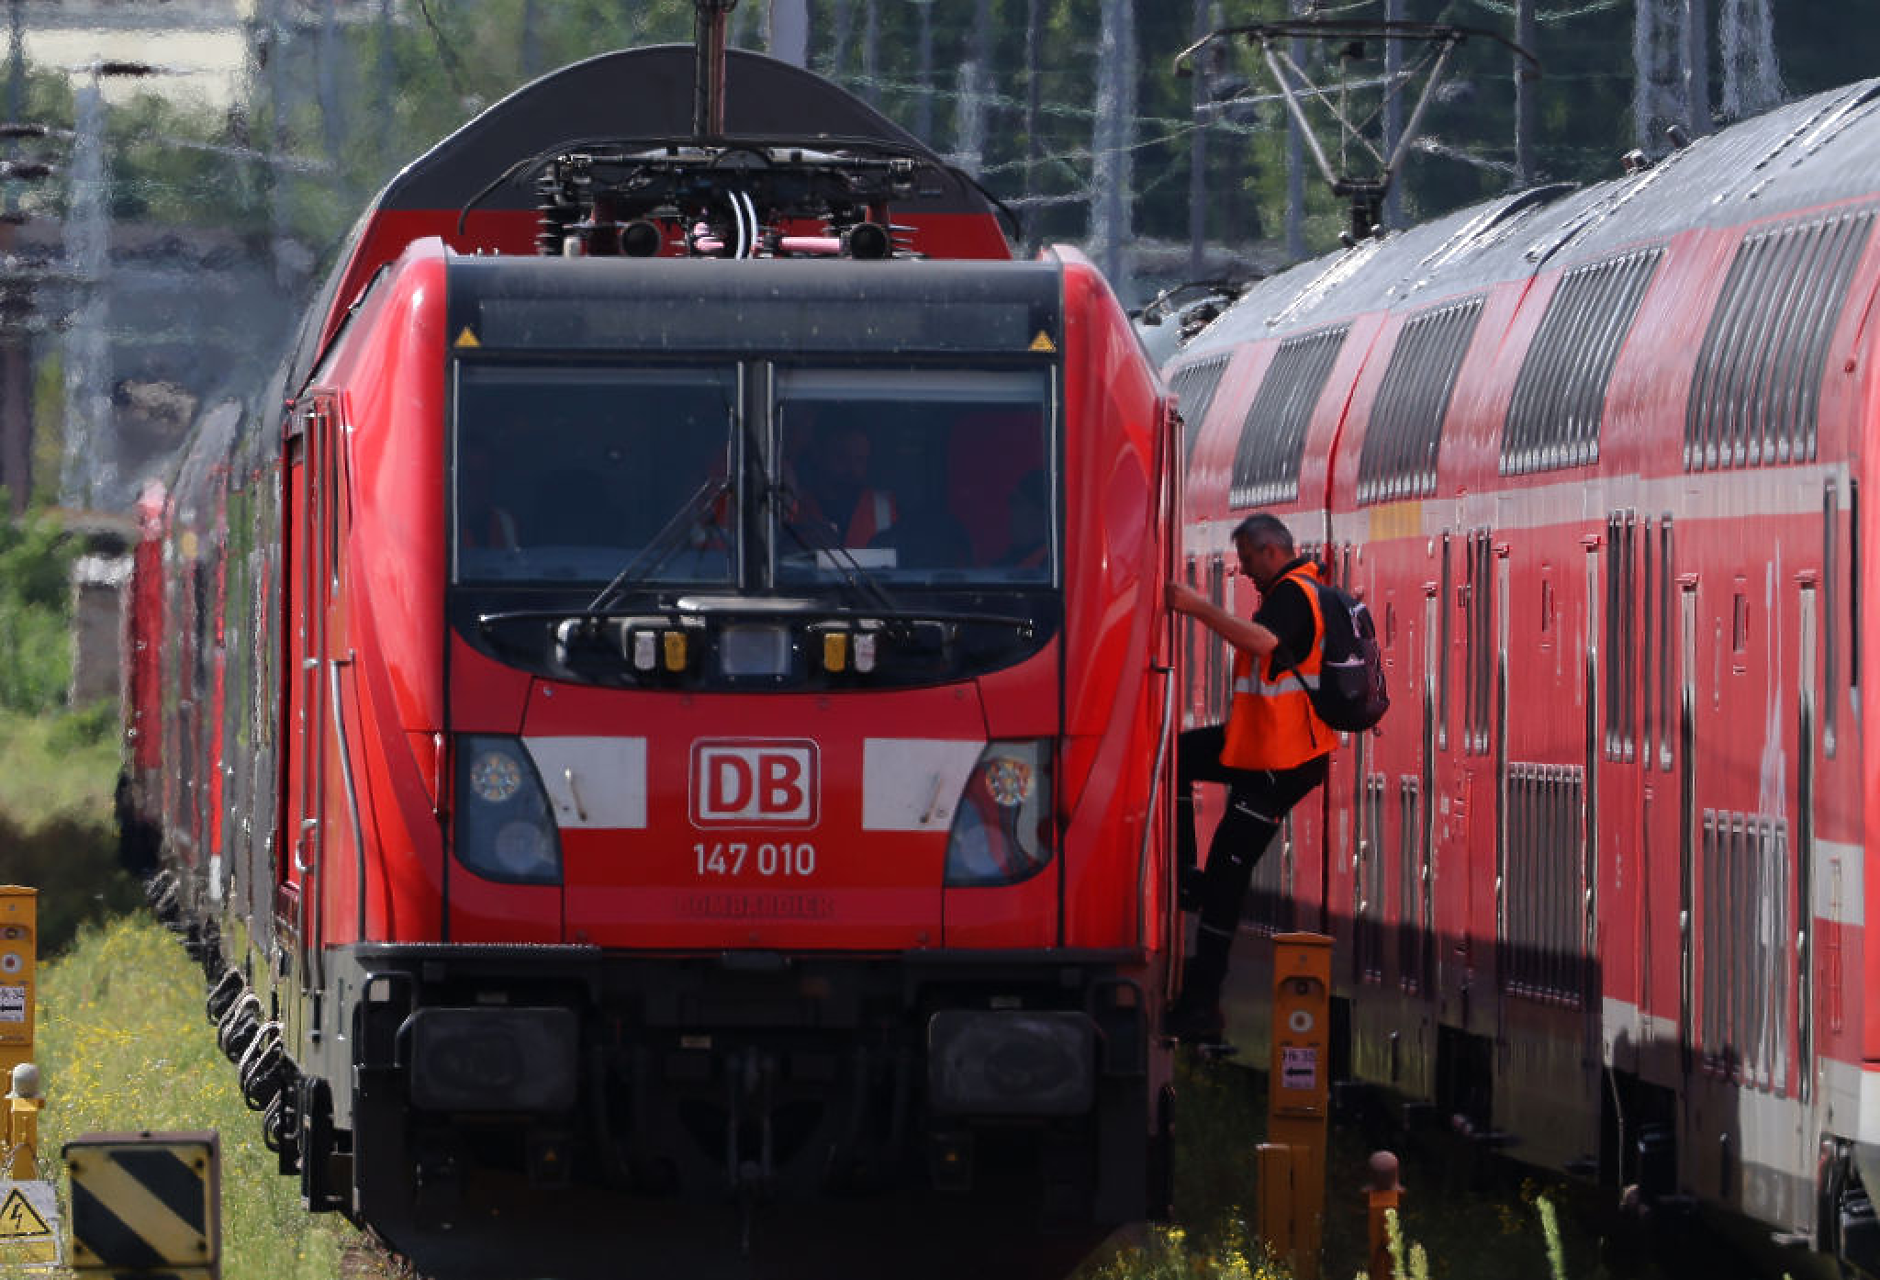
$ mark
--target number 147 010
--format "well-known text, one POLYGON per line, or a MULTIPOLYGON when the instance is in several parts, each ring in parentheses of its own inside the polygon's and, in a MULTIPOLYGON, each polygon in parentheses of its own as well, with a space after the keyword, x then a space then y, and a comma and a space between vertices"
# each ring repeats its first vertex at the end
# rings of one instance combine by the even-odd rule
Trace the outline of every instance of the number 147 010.
POLYGON ((804 878, 815 874, 816 850, 811 843, 767 842, 753 844, 746 842, 694 842, 697 875, 702 878, 743 876, 804 878))

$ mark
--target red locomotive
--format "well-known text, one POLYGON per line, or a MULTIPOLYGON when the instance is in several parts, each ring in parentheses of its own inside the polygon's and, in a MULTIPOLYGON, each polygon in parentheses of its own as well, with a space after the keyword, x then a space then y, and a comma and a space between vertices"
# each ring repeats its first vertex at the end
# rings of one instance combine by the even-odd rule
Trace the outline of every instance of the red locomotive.
MULTIPOLYGON (((1786 105, 1600 185, 1534 189, 1354 246, 1261 282, 1180 346, 1164 368, 1189 423, 1185 577, 1244 612, 1251 598, 1224 546, 1235 523, 1253 509, 1281 515, 1370 606, 1390 668, 1394 709, 1380 729, 1339 751, 1322 801, 1305 804, 1258 869, 1244 924, 1238 1020, 1250 1046, 1263 1037, 1257 937, 1302 926, 1337 936, 1343 1074, 1396 1090, 1447 1126, 1537 1163, 1599 1179, 1639 1205, 1716 1205, 1870 1271, 1880 1271, 1880 1243, 1867 1189, 1880 1185, 1880 1028, 1860 994, 1880 955, 1864 943, 1866 848, 1880 845, 1880 740, 1867 731, 1860 695, 1880 678, 1865 523, 1874 492, 1877 328, 1880 81, 1786 105)), ((1187 636, 1186 721, 1219 720, 1228 703, 1222 646, 1187 636)))
POLYGON ((754 1274, 840 1274, 844 1247, 876 1266, 881 1233, 954 1266, 1021 1259, 1043 1223, 1075 1242, 1166 1205, 1169 1060, 1153 1031, 1168 986, 1171 654, 1159 606, 1177 535, 1171 412, 1119 305, 1090 265, 1070 252, 1011 262, 991 203, 913 139, 827 82, 756 55, 731 53, 719 73, 725 97, 694 96, 690 49, 614 53, 554 73, 501 102, 405 170, 368 210, 276 386, 207 415, 168 489, 148 494, 134 590, 126 829, 162 847, 153 893, 205 963, 219 1038, 305 1202, 372 1227, 428 1276, 597 1275, 743 1258, 754 1274))

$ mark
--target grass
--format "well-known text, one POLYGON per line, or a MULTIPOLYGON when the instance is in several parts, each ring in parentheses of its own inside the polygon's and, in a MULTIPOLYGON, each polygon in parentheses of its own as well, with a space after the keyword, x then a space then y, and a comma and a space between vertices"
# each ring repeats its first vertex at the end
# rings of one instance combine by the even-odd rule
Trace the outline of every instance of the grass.
POLYGON ((76 947, 39 971, 37 1056, 47 1101, 40 1118, 39 1173, 68 1194, 60 1152, 62 1143, 89 1132, 216 1130, 220 1133, 223 1280, 330 1280, 341 1273, 341 1255, 356 1237, 346 1222, 330 1215, 310 1215, 300 1206, 297 1181, 277 1175, 274 1156, 260 1144, 258 1119, 240 1100, 234 1072, 217 1050, 200 1005, 201 977, 172 936, 147 916, 137 915, 85 927, 76 947))
POLYGON ((0 709, 0 751, 8 759, 8 768, 0 773, 0 811, 27 828, 62 818, 89 820, 108 830, 112 808, 112 792, 120 758, 116 705, 102 702, 80 710, 38 716, 0 709))
MULTIPOLYGON (((1254 1219, 1257 1191, 1254 1150, 1266 1131, 1264 1078, 1239 1065, 1205 1061, 1184 1053, 1177 1060, 1176 1226, 1152 1229, 1140 1240, 1088 1265, 1079 1280, 1290 1280, 1292 1271, 1263 1253, 1254 1219)), ((1408 1144, 1401 1150, 1406 1186, 1402 1221, 1392 1212, 1391 1257, 1396 1280, 1596 1280, 1609 1274, 1599 1259, 1600 1243, 1571 1215, 1564 1223, 1555 1208, 1566 1188, 1529 1177, 1510 1185, 1506 1166, 1474 1165, 1447 1152, 1408 1144)), ((1365 1276, 1369 1229, 1362 1186, 1370 1153, 1353 1125, 1334 1125, 1330 1131, 1321 1274, 1331 1280, 1365 1276)))
POLYGON ((42 961, 52 959, 67 948, 84 922, 101 922, 127 912, 143 902, 139 885, 118 867, 112 800, 119 759, 115 707, 108 703, 77 711, 34 716, 0 708, 0 758, 7 762, 0 774, 0 884, 26 885, 38 889, 38 952, 42 961))

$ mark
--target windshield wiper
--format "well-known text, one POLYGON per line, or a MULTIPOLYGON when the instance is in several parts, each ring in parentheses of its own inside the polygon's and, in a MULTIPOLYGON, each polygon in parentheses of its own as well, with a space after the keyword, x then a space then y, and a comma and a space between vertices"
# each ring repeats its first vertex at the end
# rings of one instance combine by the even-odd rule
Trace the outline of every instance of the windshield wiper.
MULTIPOLYGON (((855 596, 889 613, 899 613, 903 610, 878 577, 863 567, 844 545, 840 544, 821 522, 813 521, 807 526, 800 525, 796 520, 780 518, 778 523, 800 548, 810 553, 813 561, 826 555, 828 563, 839 571, 843 581, 855 596), (814 545, 803 535, 806 527, 815 534, 821 545, 814 545)), ((771 484, 769 492, 773 505, 782 511, 801 504, 801 499, 789 485, 771 484)))
POLYGON ((690 528, 697 518, 731 488, 731 479, 727 477, 716 482, 707 479, 641 550, 594 598, 581 612, 591 615, 602 611, 616 600, 628 581, 657 574, 689 540, 690 528))

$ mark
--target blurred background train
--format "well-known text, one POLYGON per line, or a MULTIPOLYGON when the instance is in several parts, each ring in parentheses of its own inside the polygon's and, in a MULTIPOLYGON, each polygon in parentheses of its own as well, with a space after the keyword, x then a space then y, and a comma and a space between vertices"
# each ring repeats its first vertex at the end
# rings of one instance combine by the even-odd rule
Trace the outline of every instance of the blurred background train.
POLYGON ((433 1276, 618 1275, 622 1267, 827 1276, 881 1264, 884 1236, 903 1267, 1042 1268, 1168 1203, 1169 1053, 1153 1033, 1169 985, 1172 639, 1159 607, 1178 533, 1174 418, 1159 380, 1105 282, 1072 251, 1012 262, 994 204, 917 141, 847 94, 792 66, 723 48, 725 5, 703 2, 699 43, 607 54, 548 75, 496 105, 400 173, 363 216, 274 384, 206 413, 173 477, 145 492, 132 594, 123 815, 132 855, 157 865, 152 893, 205 966, 211 1016, 267 1138, 310 1209, 343 1211, 433 1276))
MULTIPOLYGON (((1260 938, 1299 927, 1335 935, 1339 985, 1334 1075, 1410 1100, 1406 1113, 1533 1163, 1597 1180, 1641 1209, 1718 1205, 1777 1239, 1880 1272, 1870 1188, 1880 1186, 1880 1020, 1862 996, 1880 953, 1865 943, 1867 849, 1880 846, 1880 741, 1863 716, 1862 694, 1880 679, 1868 529, 1877 485, 1880 81, 1798 101, 1593 186, 1535 188, 1348 248, 1144 327, 1187 419, 1183 577, 1244 613, 1254 599, 1227 546, 1230 529, 1252 510, 1278 514, 1370 605, 1389 664, 1394 708, 1380 729, 1338 751, 1324 797, 1301 806, 1258 870, 1247 908, 1230 1031, 1251 1052, 1266 1040, 1260 938)), ((1191 627, 1184 635, 1183 725, 1221 720, 1229 704, 1225 651, 1191 627)))

